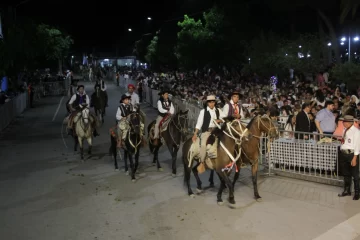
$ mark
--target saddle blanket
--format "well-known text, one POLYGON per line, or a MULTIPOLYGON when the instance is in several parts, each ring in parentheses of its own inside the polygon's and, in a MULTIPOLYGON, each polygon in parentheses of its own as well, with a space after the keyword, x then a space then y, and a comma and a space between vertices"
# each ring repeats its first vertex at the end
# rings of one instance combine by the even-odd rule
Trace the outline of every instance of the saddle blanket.
MULTIPOLYGON (((209 143, 206 147, 206 149, 204 149, 206 152, 205 164, 208 169, 212 169, 213 170, 215 166, 214 161, 217 157, 217 142, 215 142, 215 143, 211 145, 209 143)), ((188 153, 189 167, 194 159, 200 159, 200 150, 201 152, 200 140, 198 137, 194 144, 192 144, 188 153)))

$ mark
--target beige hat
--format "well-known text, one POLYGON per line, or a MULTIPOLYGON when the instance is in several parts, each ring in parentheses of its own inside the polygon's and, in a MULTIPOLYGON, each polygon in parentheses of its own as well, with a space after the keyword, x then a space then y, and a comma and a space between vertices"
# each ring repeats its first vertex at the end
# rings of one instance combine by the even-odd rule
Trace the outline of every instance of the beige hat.
POLYGON ((340 121, 347 122, 354 122, 356 119, 351 115, 345 115, 344 117, 339 119, 340 121))
POLYGON ((216 101, 216 97, 214 95, 211 95, 207 96, 206 102, 207 101, 216 101))

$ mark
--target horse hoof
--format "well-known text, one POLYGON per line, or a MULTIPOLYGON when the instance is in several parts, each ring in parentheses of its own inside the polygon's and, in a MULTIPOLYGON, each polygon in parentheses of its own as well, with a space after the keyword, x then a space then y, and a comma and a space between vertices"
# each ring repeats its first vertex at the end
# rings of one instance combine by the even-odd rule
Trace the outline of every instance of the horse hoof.
POLYGON ((209 188, 214 188, 215 187, 214 183, 210 183, 209 188))
POLYGON ((160 172, 163 172, 164 171, 163 168, 158 168, 159 173, 160 172))
POLYGON ((172 177, 174 177, 175 179, 176 175, 177 174, 172 173, 172 177))
POLYGON ((217 201, 217 203, 219 206, 223 206, 224 204, 224 202, 222 201, 217 201))
POLYGON ((261 197, 259 196, 254 198, 256 199, 255 200, 258 202, 262 202, 263 201, 261 197))
POLYGON ((196 188, 198 194, 202 193, 204 191, 202 189, 196 188))
POLYGON ((115 171, 119 171, 118 167, 117 169, 116 167, 115 171))
POLYGON ((134 183, 136 182, 136 179, 134 179, 130 180, 134 183))
POLYGON ((234 209, 238 208, 237 207, 235 203, 229 203, 229 208, 234 209))
POLYGON ((156 164, 157 163, 152 163, 152 166, 155 166, 156 164))
POLYGON ((129 171, 127 171, 126 170, 125 175, 129 175, 129 171))
POLYGON ((195 198, 195 195, 194 194, 190 194, 189 197, 191 198, 195 198))

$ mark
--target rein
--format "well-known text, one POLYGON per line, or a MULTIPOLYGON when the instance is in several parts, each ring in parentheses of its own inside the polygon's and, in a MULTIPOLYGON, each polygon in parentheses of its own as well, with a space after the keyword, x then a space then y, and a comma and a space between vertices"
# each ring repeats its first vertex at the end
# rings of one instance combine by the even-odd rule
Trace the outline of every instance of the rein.
POLYGON ((84 108, 81 112, 81 117, 80 126, 85 133, 89 128, 91 124, 90 124, 89 120, 90 112, 89 112, 85 115, 86 114, 82 112, 86 110, 90 111, 89 110, 89 108, 85 107, 87 108, 84 108), (87 124, 83 121, 86 120, 88 120, 88 123, 87 124), (84 115, 86 116, 83 116, 84 115))
POLYGON ((139 141, 134 144, 131 139, 131 131, 133 128, 133 124, 129 120, 132 115, 138 115, 136 116, 140 117, 138 113, 132 113, 127 116, 126 120, 130 126, 130 130, 127 135, 127 136, 130 146, 134 148, 135 150, 135 154, 137 153, 139 145, 141 144, 141 138, 139 138, 139 141))
POLYGON ((186 134, 187 133, 186 129, 188 118, 187 114, 185 115, 183 115, 177 114, 177 121, 179 125, 177 125, 173 119, 170 120, 168 128, 169 134, 174 144, 179 148, 179 147, 181 143, 182 138, 182 134, 186 134), (170 127, 173 125, 181 134, 180 138, 181 137, 179 145, 177 142, 176 142, 170 129, 170 127), (185 121, 183 127, 180 123, 180 119, 184 119, 185 121))

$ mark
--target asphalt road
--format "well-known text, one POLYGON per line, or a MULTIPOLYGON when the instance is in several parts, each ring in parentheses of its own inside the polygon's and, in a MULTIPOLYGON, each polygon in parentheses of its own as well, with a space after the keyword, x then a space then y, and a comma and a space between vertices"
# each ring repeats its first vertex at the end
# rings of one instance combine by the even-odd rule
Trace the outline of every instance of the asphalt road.
MULTIPOLYGON (((34 108, 28 110, 5 130, 0 135, 0 239, 23 240, 45 240, 134 239, 138 240, 181 239, 208 240, 231 239, 287 239, 298 240, 313 239, 341 222, 355 215, 360 209, 353 201, 336 197, 339 188, 301 181, 275 177, 259 178, 259 191, 264 200, 260 203, 254 200, 249 169, 242 170, 241 177, 235 191, 236 209, 230 209, 226 205, 221 207, 216 204, 216 189, 209 189, 192 199, 187 196, 183 183, 181 162, 178 160, 178 171, 180 176, 173 178, 170 171, 171 159, 165 147, 160 150, 159 157, 165 171, 160 173, 150 164, 152 157, 147 149, 142 150, 140 156, 140 176, 136 183, 132 183, 129 176, 125 175, 123 171, 115 172, 112 158, 108 156, 109 142, 108 128, 114 125, 116 111, 120 97, 125 90, 108 82, 109 106, 104 124, 100 129, 101 136, 94 140, 92 157, 85 154, 85 162, 81 163, 79 154, 73 152, 73 140, 65 134, 62 123, 66 113, 65 106, 66 98, 55 97, 42 99, 34 108)), ((146 114, 148 123, 156 117, 156 111, 143 103, 142 108, 146 114)), ((201 175, 203 186, 207 186, 208 172, 201 175)), ((91 93, 93 87, 86 84, 86 91, 91 93)), ((191 183, 195 191, 194 177, 191 183)))

